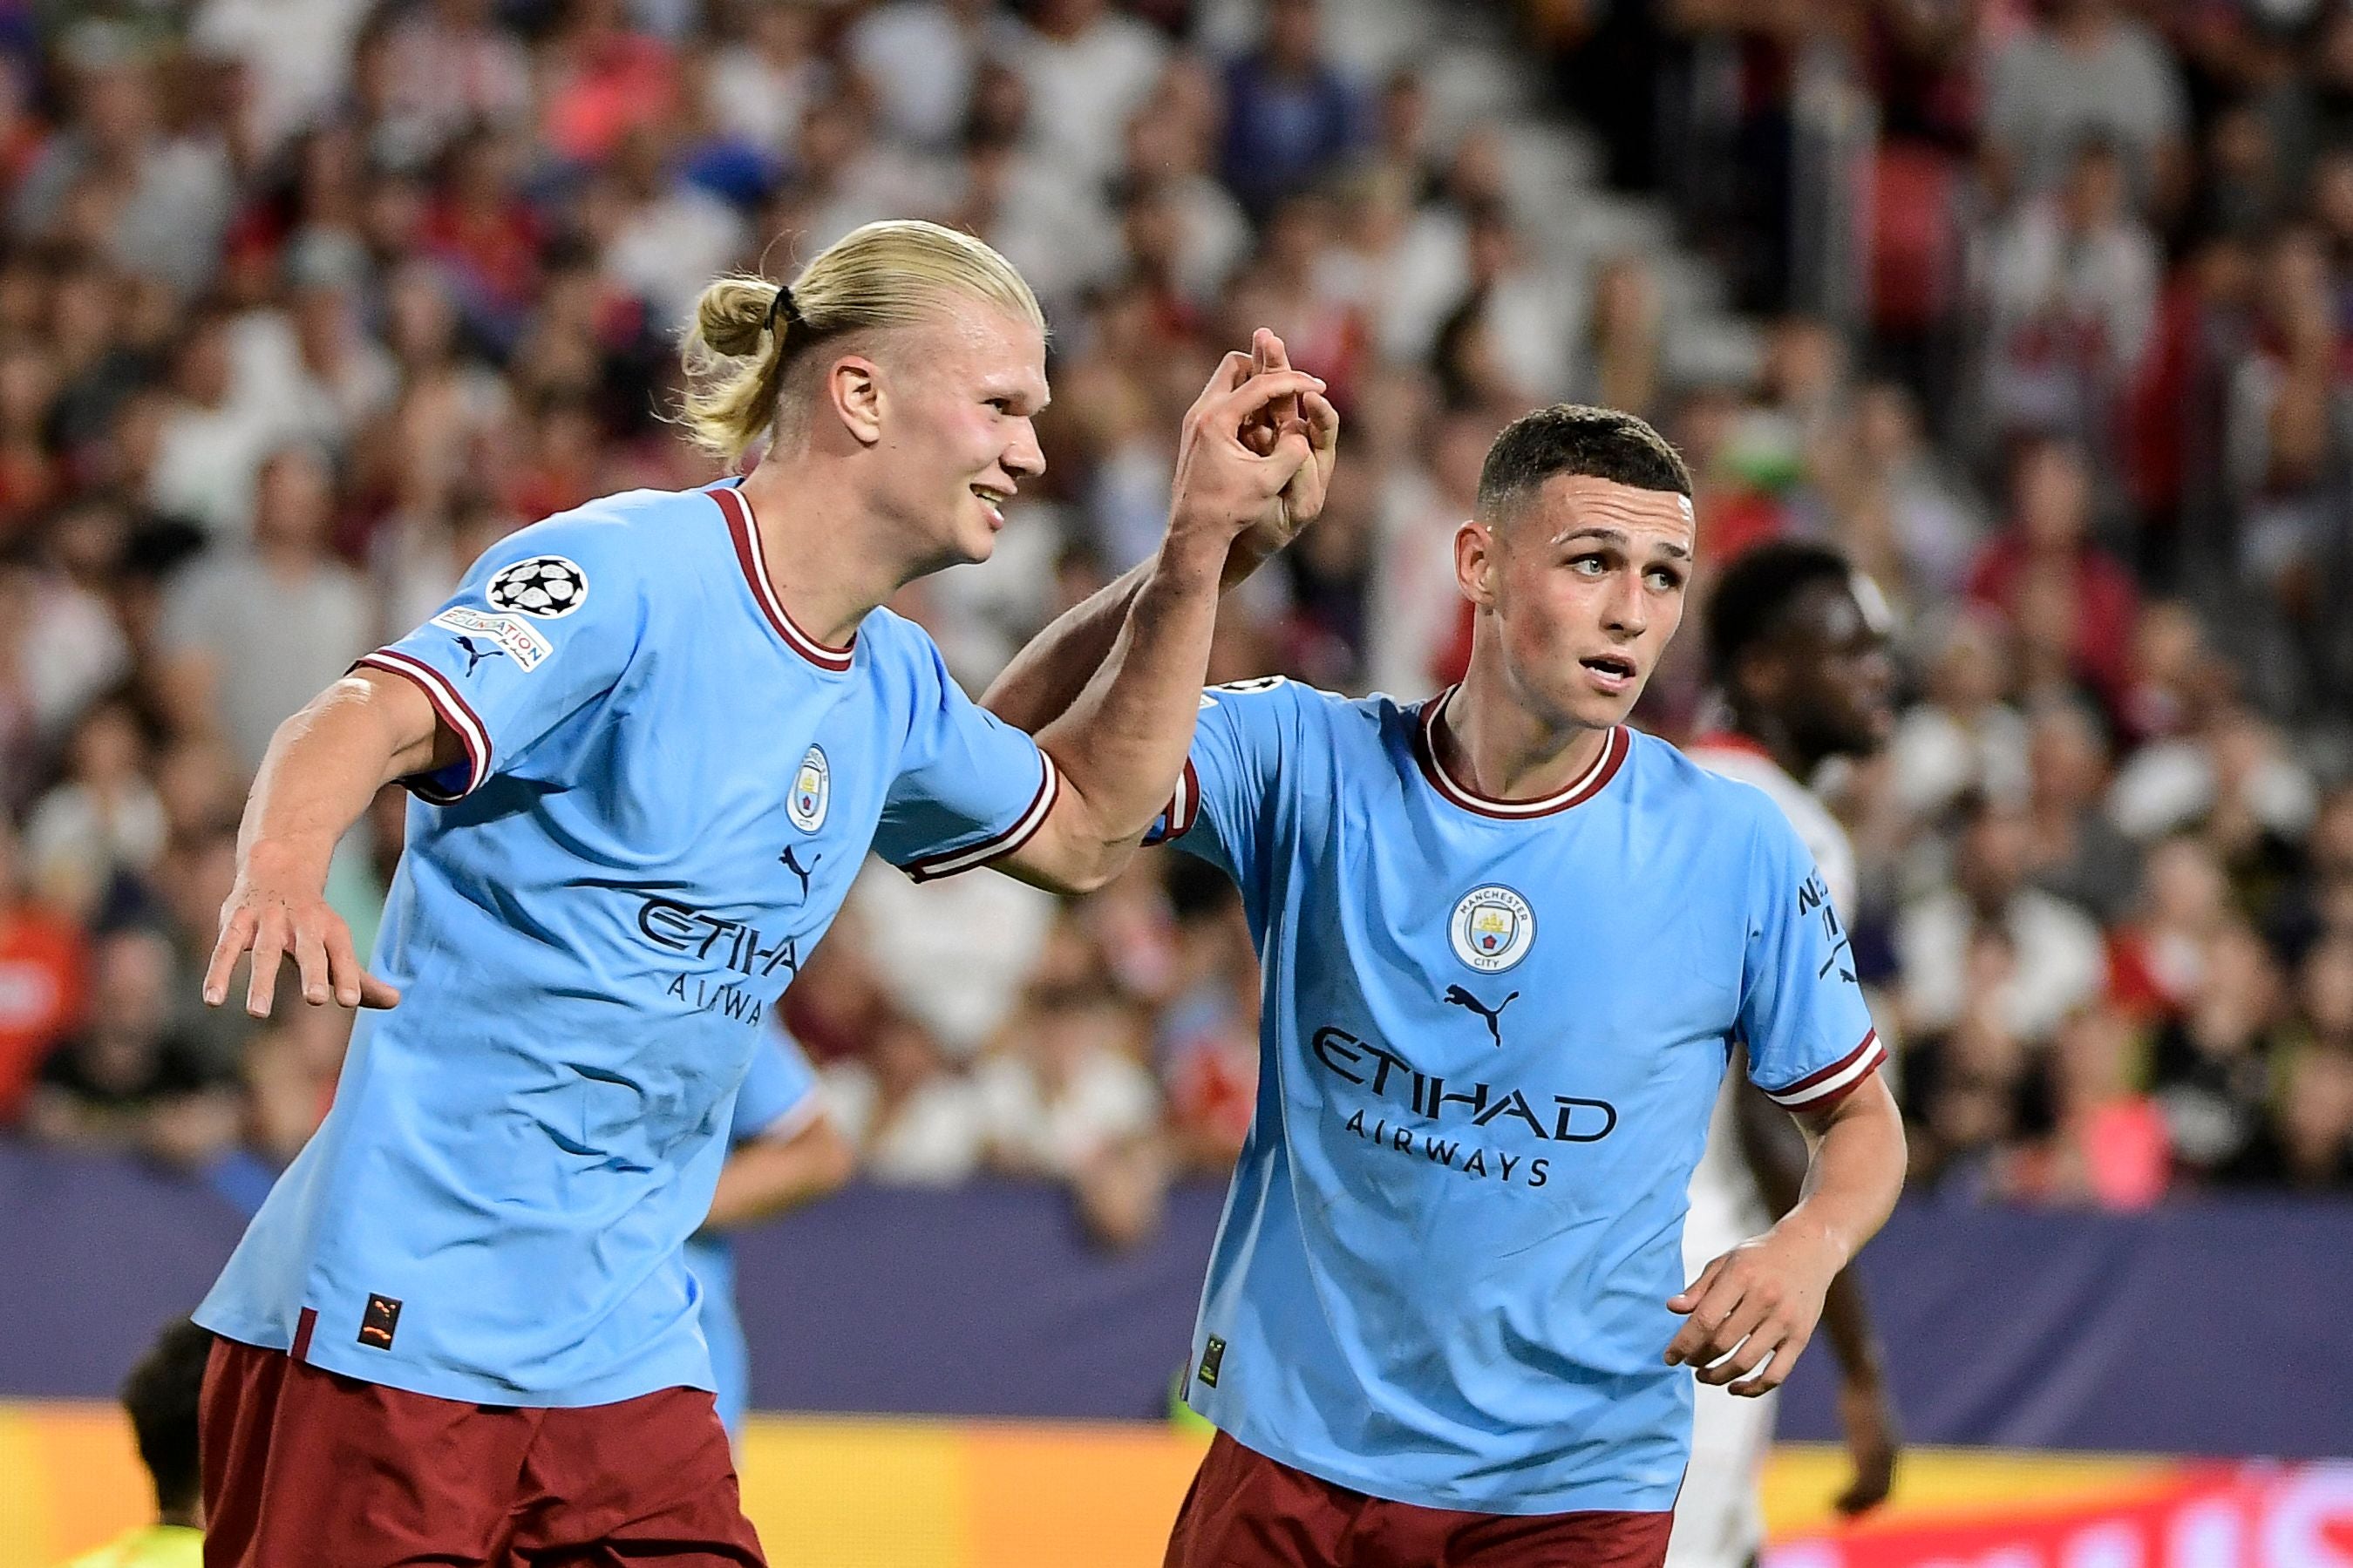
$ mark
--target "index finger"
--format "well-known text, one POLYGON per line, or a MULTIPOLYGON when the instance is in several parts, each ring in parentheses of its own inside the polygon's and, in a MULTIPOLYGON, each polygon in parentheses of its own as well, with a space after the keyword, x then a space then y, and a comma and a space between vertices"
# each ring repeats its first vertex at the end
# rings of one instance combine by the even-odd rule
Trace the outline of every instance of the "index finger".
POLYGON ((1242 422, 1282 397, 1295 397, 1324 390, 1321 379, 1299 371, 1279 371, 1255 375, 1211 402, 1204 411, 1204 421, 1214 417, 1222 430, 1238 431, 1242 422))
POLYGON ((1217 398, 1243 385, 1254 373, 1252 354, 1232 350, 1224 355, 1193 406, 1195 413, 1205 411, 1217 398))

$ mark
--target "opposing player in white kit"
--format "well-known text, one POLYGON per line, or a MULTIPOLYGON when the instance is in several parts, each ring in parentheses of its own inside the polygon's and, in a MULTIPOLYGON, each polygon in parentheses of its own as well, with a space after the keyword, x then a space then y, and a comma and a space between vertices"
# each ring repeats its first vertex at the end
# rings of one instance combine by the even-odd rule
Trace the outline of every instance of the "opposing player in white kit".
MULTIPOLYGON (((1837 552, 1812 544, 1774 542, 1746 552, 1723 576, 1708 606, 1705 629, 1710 670, 1723 700, 1722 726, 1696 737, 1685 753, 1712 771, 1756 785, 1777 803, 1813 857, 1838 910, 1857 907, 1857 860, 1844 829, 1805 783, 1828 760, 1875 752, 1893 730, 1893 668, 1886 652, 1886 610, 1876 587, 1837 552)), ((1702 1161, 1693 1175, 1683 1247, 1690 1272, 1768 1225, 1796 1202, 1808 1152, 1783 1111, 1736 1072, 1726 1074, 1702 1161)), ((1764 1542, 1757 1481, 1772 1437, 1778 1394, 1736 1399, 1725 1388, 1700 1384, 1695 1399, 1692 1467, 1676 1507, 1668 1568, 1739 1568, 1754 1561, 1764 1542)), ((1841 1372, 1839 1405, 1855 1474, 1837 1506, 1859 1514, 1884 1500, 1891 1487, 1899 1441, 1859 1282, 1851 1269, 1840 1275, 1826 1297, 1823 1323, 1841 1372)))

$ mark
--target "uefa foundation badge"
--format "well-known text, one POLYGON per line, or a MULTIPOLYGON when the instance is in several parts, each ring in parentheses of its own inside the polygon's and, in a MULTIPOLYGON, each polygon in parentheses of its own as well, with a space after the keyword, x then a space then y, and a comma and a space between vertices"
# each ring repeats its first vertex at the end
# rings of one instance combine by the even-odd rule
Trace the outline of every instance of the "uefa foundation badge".
POLYGON ((1471 891, 1455 906, 1449 931, 1454 952, 1466 965, 1482 973, 1498 973, 1512 968, 1523 960, 1533 944, 1536 926, 1531 906, 1518 892, 1503 885, 1487 885, 1471 891))
POLYGON ((804 756, 796 773, 787 804, 787 814, 793 823, 805 832, 815 833, 824 825, 829 803, 829 763, 820 746, 812 745, 804 756))

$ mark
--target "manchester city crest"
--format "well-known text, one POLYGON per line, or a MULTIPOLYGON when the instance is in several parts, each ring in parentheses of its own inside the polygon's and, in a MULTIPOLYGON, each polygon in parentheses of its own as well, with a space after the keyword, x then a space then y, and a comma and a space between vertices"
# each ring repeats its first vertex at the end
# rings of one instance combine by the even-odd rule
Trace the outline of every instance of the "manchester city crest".
POLYGON ((828 761, 820 746, 811 745, 797 769, 787 804, 787 814, 793 823, 803 831, 814 833, 823 826, 829 804, 830 776, 828 761))
POLYGON ((1449 930, 1453 951, 1465 964, 1482 973, 1498 973, 1517 965, 1531 949, 1536 930, 1532 908, 1521 895, 1506 886, 1490 884, 1471 891, 1456 904, 1449 930))

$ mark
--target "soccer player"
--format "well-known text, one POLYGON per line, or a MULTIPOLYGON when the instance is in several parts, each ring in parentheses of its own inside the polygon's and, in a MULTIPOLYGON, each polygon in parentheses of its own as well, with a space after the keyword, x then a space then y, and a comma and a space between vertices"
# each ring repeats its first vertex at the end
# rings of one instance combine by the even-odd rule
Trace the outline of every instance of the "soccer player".
MULTIPOLYGON (((1701 766, 1758 787, 1780 808, 1819 868, 1834 908, 1852 910, 1858 896, 1854 852, 1842 827, 1805 784, 1831 758, 1866 756, 1883 746, 1894 725, 1887 609, 1875 585, 1835 550, 1808 542, 1775 542, 1746 552, 1721 575, 1708 602, 1704 627, 1707 658, 1724 722, 1683 749, 1701 766)), ((1693 1177, 1683 1242, 1685 1266, 1693 1273, 1796 1204, 1805 1171, 1806 1151, 1785 1113, 1734 1071, 1719 1099, 1705 1151, 1693 1177)), ((1669 1568, 1747 1568, 1765 1544, 1757 1486, 1771 1439, 1776 1395, 1737 1400, 1719 1386, 1696 1389, 1691 1472, 1676 1502, 1669 1568)), ((1839 1407, 1855 1474, 1837 1506, 1853 1515, 1883 1502, 1892 1486, 1899 1439, 1860 1284, 1852 1268, 1831 1281, 1821 1319, 1840 1369, 1839 1407)))
MULTIPOLYGON (((1166 836, 1240 884, 1265 973, 1261 1096, 1215 1247, 1192 1350, 1190 1401, 1219 1428, 1176 1524, 1171 1567, 1660 1563, 1687 1464, 1693 1376, 1749 1395, 1778 1386, 1812 1332, 1828 1284, 1886 1217, 1902 1181, 1904 1137, 1841 926, 1810 857, 1771 800, 1626 727, 1626 717, 1679 623, 1696 543, 1688 475, 1677 454, 1637 418, 1560 405, 1519 419, 1494 442, 1455 552, 1459 586, 1475 608, 1471 668, 1460 685, 1427 701, 1348 700, 1276 678, 1208 691, 1166 836), (1687 1186, 1734 1045, 1746 1045, 1747 1075, 1815 1137, 1804 1198, 1777 1226, 1685 1276, 1679 1245, 1687 1186)), ((1114 620, 1110 600, 1073 610, 991 689, 997 711, 1037 719, 1114 620)))
POLYGON ((685 1257, 699 1286, 702 1330, 712 1357, 717 1410, 731 1439, 739 1442, 749 1405, 749 1350, 737 1311, 733 1233, 821 1197, 848 1181, 855 1163, 852 1150, 825 1111, 815 1072, 795 1040, 774 1029, 760 1043, 733 1104, 729 1152, 702 1226, 686 1244, 685 1257))
POLYGON ((125 1380, 120 1398, 132 1423, 139 1454, 153 1483, 157 1506, 156 1522, 132 1531, 67 1564, 65 1568, 196 1568, 202 1558, 203 1542, 198 1464, 198 1404, 213 1336, 193 1322, 184 1318, 167 1325, 125 1380))
POLYGON ((484 554, 444 608, 280 726, 256 781, 205 995, 220 1005, 248 949, 248 1011, 266 1016, 287 954, 307 1003, 377 1007, 356 1024, 331 1113, 270 1194, 196 1318, 222 1336, 206 1387, 204 1475, 213 1560, 248 1565, 598 1559, 718 1565, 762 1560, 741 1505, 682 1244, 709 1211, 737 1089, 776 1000, 829 923, 870 847, 922 878, 993 864, 1054 889, 1091 889, 1116 873, 1181 769, 1223 574, 1241 529, 1317 508, 1337 424, 1315 378, 1229 355, 1183 425, 1169 527, 1115 642, 1075 703, 1033 740, 964 699, 923 631, 879 606, 917 576, 989 555, 1007 500, 1043 466, 1031 422, 1047 399, 1043 319, 1029 289, 996 251, 945 227, 870 224, 818 255, 789 287, 731 278, 705 291, 689 355, 688 428, 730 463, 765 441, 765 456, 740 483, 610 497, 521 531, 484 554), (331 849, 385 782, 416 795, 371 974, 320 894, 331 849), (1290 413, 1272 443, 1240 437, 1278 399, 1290 413))

